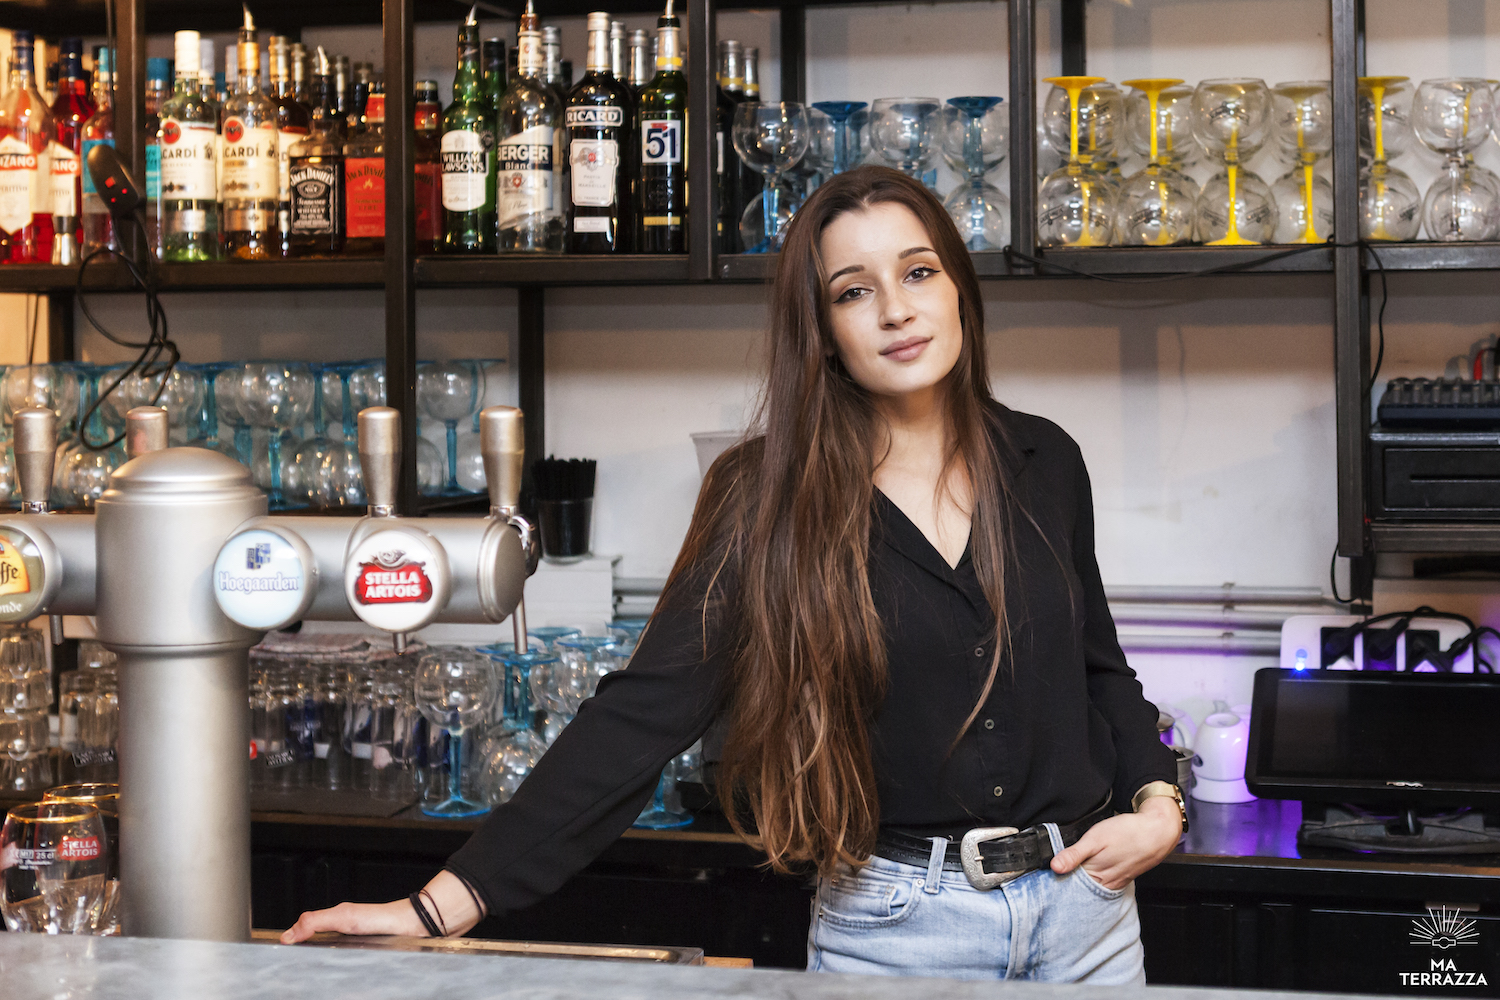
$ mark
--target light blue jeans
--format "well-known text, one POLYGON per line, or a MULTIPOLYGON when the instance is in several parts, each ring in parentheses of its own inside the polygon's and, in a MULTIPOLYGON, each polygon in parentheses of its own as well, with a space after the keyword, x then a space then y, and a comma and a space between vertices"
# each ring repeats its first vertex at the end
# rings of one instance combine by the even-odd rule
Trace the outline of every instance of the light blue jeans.
MULTIPOLYGON (((972 887, 962 872, 943 871, 940 863, 924 868, 876 857, 858 873, 846 872, 818 881, 808 942, 808 970, 842 973, 926 976, 966 979, 1007 979, 1107 985, 1144 984, 1143 955, 1133 882, 1120 891, 1106 888, 1080 867, 1061 877, 1045 866, 985 892, 972 887)), ((1055 852, 1064 849, 1056 824, 1045 824, 1055 852)))

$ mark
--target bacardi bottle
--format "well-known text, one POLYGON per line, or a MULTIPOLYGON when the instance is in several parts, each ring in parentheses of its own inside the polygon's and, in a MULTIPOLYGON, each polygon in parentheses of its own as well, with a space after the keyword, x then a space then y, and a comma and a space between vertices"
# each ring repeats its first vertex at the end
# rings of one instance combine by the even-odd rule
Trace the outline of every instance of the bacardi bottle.
POLYGON ((733 39, 719 42, 719 86, 717 96, 715 131, 715 181, 718 201, 716 220, 719 253, 729 254, 741 252, 742 246, 739 234, 739 220, 744 208, 741 179, 741 165, 734 149, 732 132, 735 110, 744 99, 743 53, 741 43, 733 39))
POLYGON ((177 31, 174 40, 176 59, 174 92, 161 109, 160 141, 161 157, 161 207, 162 259, 169 262, 197 262, 220 259, 220 226, 217 188, 218 132, 219 107, 213 98, 212 51, 208 55, 208 78, 205 86, 199 67, 200 39, 197 31, 177 31))
POLYGON ((651 44, 648 32, 641 28, 630 32, 629 45, 629 83, 633 92, 637 97, 654 76, 654 62, 651 56, 651 44))
POLYGON ((295 257, 325 256, 341 253, 344 246, 345 194, 344 119, 337 114, 330 62, 322 46, 316 48, 312 92, 314 102, 309 135, 297 141, 290 150, 289 165, 290 197, 290 256, 295 257))
POLYGON ((541 35, 532 0, 528 0, 518 34, 518 74, 505 94, 497 124, 497 208, 500 251, 563 251, 565 236, 565 197, 557 175, 563 160, 563 118, 561 102, 541 78, 544 66, 541 35))
POLYGON ((417 81, 415 89, 414 126, 414 198, 416 250, 420 254, 438 253, 443 231, 443 210, 441 198, 441 107, 438 100, 438 83, 432 80, 417 81))
POLYGON ((444 111, 440 143, 443 220, 442 251, 454 253, 492 253, 495 249, 496 164, 495 159, 495 110, 487 101, 476 12, 471 10, 459 33, 453 103, 444 111))
POLYGON ((289 155, 291 147, 309 134, 311 126, 311 110, 294 96, 289 45, 285 36, 273 36, 270 40, 270 55, 271 95, 277 105, 278 159, 278 231, 280 235, 282 255, 289 256, 291 231, 290 180, 290 168, 289 155))
POLYGON ((345 171, 345 252, 352 255, 380 255, 384 253, 385 237, 385 218, 384 93, 373 93, 367 96, 361 131, 347 140, 344 147, 345 171))
POLYGON ((160 260, 161 254, 159 222, 160 218, 160 109, 172 93, 171 60, 153 57, 147 60, 147 85, 145 95, 145 117, 142 135, 144 143, 146 169, 145 186, 146 201, 145 206, 146 236, 150 252, 160 260))
POLYGON ((51 260, 53 236, 48 149, 55 133, 49 110, 36 89, 33 77, 33 34, 28 30, 13 31, 9 87, 0 100, 0 263, 47 263, 51 260))
POLYGON ((641 165, 636 197, 636 250, 646 253, 681 253, 687 250, 687 169, 686 154, 688 95, 687 81, 681 67, 680 21, 673 13, 673 0, 667 0, 666 10, 658 20, 656 74, 639 95, 637 117, 641 165))
POLYGON ((113 79, 113 50, 103 47, 95 59, 94 92, 95 113, 84 123, 81 151, 83 254, 106 248, 113 250, 120 250, 113 218, 93 182, 92 176, 87 168, 88 155, 93 148, 100 145, 114 146, 113 79))
POLYGON ((280 257, 281 242, 277 224, 279 165, 277 133, 277 105, 260 89, 259 52, 253 19, 246 8, 244 25, 239 34, 237 78, 234 92, 223 108, 222 198, 224 209, 224 242, 227 257, 246 260, 262 260, 280 257))
POLYGON ((629 218, 622 218, 622 210, 630 195, 629 176, 623 168, 621 152, 631 148, 630 127, 634 102, 625 85, 610 72, 609 33, 609 14, 597 12, 588 15, 588 58, 586 75, 570 93, 566 112, 571 198, 568 250, 575 253, 608 253, 628 250, 629 218))
POLYGON ((83 44, 81 38, 63 38, 59 45, 59 76, 56 98, 51 108, 56 136, 49 146, 51 208, 55 235, 51 260, 56 264, 76 264, 81 244, 81 157, 82 127, 94 110, 82 68, 83 44))

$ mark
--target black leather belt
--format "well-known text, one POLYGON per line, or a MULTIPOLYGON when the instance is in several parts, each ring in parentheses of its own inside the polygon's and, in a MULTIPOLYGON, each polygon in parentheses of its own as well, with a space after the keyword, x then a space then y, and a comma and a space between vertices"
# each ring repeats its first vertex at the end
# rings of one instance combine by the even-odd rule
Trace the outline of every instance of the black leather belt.
MULTIPOLYGON (((976 888, 992 888, 1027 872, 1049 864, 1055 853, 1048 832, 1040 825, 1022 830, 1010 827, 977 828, 966 833, 959 843, 949 842, 944 853, 943 870, 962 871, 976 888)), ((933 847, 932 840, 883 828, 878 836, 874 854, 888 860, 924 868, 929 864, 933 847)), ((1076 821, 1058 826, 1064 848, 1076 843, 1089 828, 1113 814, 1110 804, 1111 796, 1107 796, 1103 804, 1076 821)))

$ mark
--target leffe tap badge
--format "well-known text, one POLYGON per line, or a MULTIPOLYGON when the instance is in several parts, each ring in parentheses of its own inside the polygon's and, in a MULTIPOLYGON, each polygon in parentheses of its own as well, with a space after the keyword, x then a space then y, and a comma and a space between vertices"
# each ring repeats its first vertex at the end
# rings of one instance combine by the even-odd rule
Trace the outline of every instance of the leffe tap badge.
POLYGON ((345 559, 345 591, 350 607, 359 618, 374 627, 389 632, 411 632, 430 624, 443 610, 449 599, 451 582, 446 554, 438 542, 420 528, 404 526, 376 530, 355 541, 345 559))

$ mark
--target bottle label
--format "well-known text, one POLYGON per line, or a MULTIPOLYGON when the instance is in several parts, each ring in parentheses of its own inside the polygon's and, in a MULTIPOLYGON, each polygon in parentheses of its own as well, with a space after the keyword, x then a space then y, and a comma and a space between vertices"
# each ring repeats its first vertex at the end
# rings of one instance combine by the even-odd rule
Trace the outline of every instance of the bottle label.
POLYGON ((723 175, 725 170, 724 155, 724 134, 722 129, 716 131, 715 135, 716 141, 716 174, 723 175))
POLYGON ((219 141, 213 123, 186 122, 166 117, 162 122, 160 149, 162 197, 171 200, 213 201, 217 198, 217 153, 219 141))
POLYGON ((483 208, 486 202, 486 185, 489 169, 489 152, 485 140, 487 134, 472 130, 456 130, 442 134, 440 146, 442 165, 442 205, 447 210, 457 212, 473 211, 483 208))
POLYGON ((0 142, 0 231, 16 233, 32 222, 32 204, 36 199, 36 190, 40 185, 38 156, 28 145, 12 135, 6 135, 0 142))
POLYGON ((574 221, 574 231, 578 233, 599 233, 607 235, 610 231, 610 218, 606 216, 577 216, 574 221))
POLYGON ((553 210, 554 161, 553 157, 554 129, 549 126, 534 126, 501 141, 497 146, 497 164, 498 168, 497 191, 499 227, 503 229, 530 214, 546 214, 553 210))
POLYGON ((619 162, 618 143, 612 139, 575 139, 570 143, 570 160, 572 184, 572 198, 574 206, 607 207, 615 203, 617 173, 619 162))
POLYGON ((309 134, 304 128, 293 130, 279 130, 278 135, 278 199, 284 203, 290 200, 290 152, 293 145, 309 134))
POLYGON ((385 234, 385 217, 384 156, 347 158, 345 162, 346 234, 349 238, 383 238, 385 234))
POLYGON ((339 166, 335 163, 321 162, 315 163, 303 158, 297 158, 289 163, 290 203, 290 231, 297 234, 310 235, 331 235, 336 232, 337 190, 339 166))
POLYGON ((415 237, 420 242, 433 242, 442 236, 442 174, 440 164, 433 162, 420 162, 415 164, 414 183, 415 217, 415 237))
POLYGON ((79 213, 79 203, 80 157, 69 148, 54 141, 51 145, 50 178, 52 201, 52 215, 62 217, 76 217, 79 213))
POLYGON ((677 164, 682 162, 682 129, 683 123, 681 119, 643 121, 642 142, 642 162, 646 164, 677 164))
MULTIPOLYGON (((82 163, 86 165, 89 154, 93 148, 102 145, 114 146, 114 139, 84 139, 82 143, 81 156, 82 163)), ((82 183, 82 191, 85 196, 98 194, 91 174, 85 166, 81 169, 82 183)))
POLYGON ((274 128, 265 126, 250 126, 237 117, 227 117, 224 122, 223 139, 223 196, 226 201, 234 199, 275 201, 278 197, 279 179, 277 132, 274 128))
POLYGON ((159 199, 161 190, 160 155, 160 142, 153 142, 146 146, 146 194, 148 202, 155 202, 159 199))
POLYGON ((565 115, 566 125, 570 128, 617 128, 623 124, 624 117, 622 109, 614 106, 604 106, 585 105, 566 108, 565 115))

